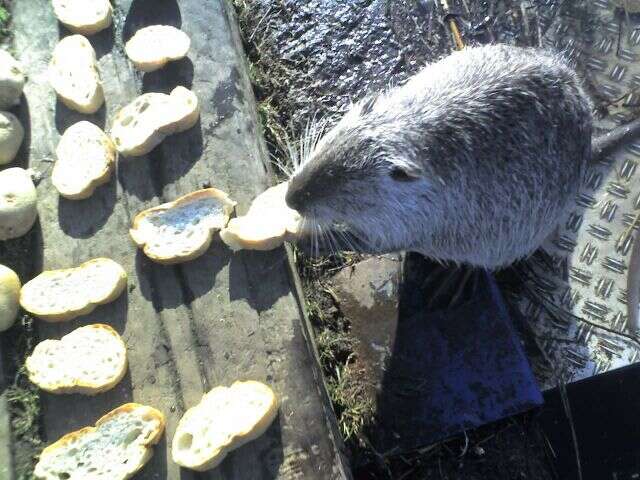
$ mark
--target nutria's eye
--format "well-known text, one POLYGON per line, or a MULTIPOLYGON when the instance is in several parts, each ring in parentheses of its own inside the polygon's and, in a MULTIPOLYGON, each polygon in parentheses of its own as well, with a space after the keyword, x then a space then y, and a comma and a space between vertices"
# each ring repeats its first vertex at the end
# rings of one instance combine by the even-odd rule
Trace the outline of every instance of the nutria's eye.
POLYGON ((417 180, 417 177, 412 175, 404 169, 398 166, 391 167, 391 169, 389 174, 392 179, 396 181, 407 182, 417 180))

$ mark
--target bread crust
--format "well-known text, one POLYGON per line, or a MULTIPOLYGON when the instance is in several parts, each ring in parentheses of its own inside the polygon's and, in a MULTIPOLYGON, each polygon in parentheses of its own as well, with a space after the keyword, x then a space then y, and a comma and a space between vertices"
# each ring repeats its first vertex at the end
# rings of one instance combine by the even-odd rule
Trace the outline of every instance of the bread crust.
POLYGON ((194 92, 182 86, 177 86, 171 91, 169 96, 175 101, 185 105, 189 105, 191 108, 185 108, 186 115, 177 118, 160 127, 159 131, 168 136, 186 131, 194 127, 199 119, 200 111, 200 106, 199 101, 194 92))
POLYGON ((59 5, 59 0, 53 0, 52 2, 55 16, 60 23, 64 25, 67 29, 73 33, 87 36, 92 35, 109 27, 112 23, 112 16, 113 9, 109 1, 106 0, 106 15, 99 19, 97 22, 84 24, 74 23, 65 18, 64 12, 59 5))
MULTIPOLYGON (((101 132, 101 142, 104 147, 107 159, 106 163, 100 174, 89 180, 85 187, 78 191, 70 191, 61 186, 57 179, 56 169, 60 167, 61 156, 63 152, 59 151, 63 140, 60 141, 56 150, 57 161, 54 165, 51 177, 52 184, 58 191, 61 196, 71 200, 80 200, 88 198, 93 195, 97 187, 106 183, 110 180, 113 170, 114 170, 117 156, 117 151, 111 139, 97 126, 90 124, 101 132)), ((65 133, 77 124, 70 126, 65 133)))
POLYGON ((110 135, 119 153, 130 157, 141 156, 147 154, 162 142, 167 136, 188 130, 195 126, 200 116, 200 106, 197 96, 191 91, 181 86, 176 86, 169 95, 155 92, 151 92, 141 95, 121 109, 115 116, 111 128, 110 135), (171 112, 166 114, 161 118, 154 118, 152 124, 146 124, 144 132, 147 136, 135 144, 125 141, 127 136, 140 131, 130 129, 141 129, 140 125, 133 127, 135 117, 142 115, 136 108, 140 108, 142 98, 149 103, 158 102, 175 102, 171 109, 165 110, 171 112))
MULTIPOLYGON (((120 345, 122 350, 125 352, 123 364, 114 377, 110 381, 105 384, 100 384, 79 380, 75 380, 70 384, 66 384, 54 386, 45 385, 38 383, 34 380, 35 372, 30 361, 33 354, 27 358, 25 365, 31 382, 35 384, 41 389, 54 394, 68 394, 77 393, 91 396, 108 391, 117 385, 126 374, 128 367, 128 361, 126 353, 126 345, 118 333, 110 326, 103 324, 92 324, 81 328, 91 328, 104 330, 111 334, 120 345)), ((65 337, 60 339, 55 341, 61 342, 65 337)), ((44 340, 48 342, 53 340, 44 340)))
POLYGON ((269 188, 257 196, 250 205, 246 215, 232 219, 220 233, 221 240, 234 251, 245 249, 261 251, 268 251, 279 247, 286 242, 293 241, 297 238, 300 228, 299 220, 294 216, 295 212, 285 205, 284 199, 287 189, 287 181, 269 188), (264 227, 264 222, 269 222, 268 229, 264 227), (251 228, 252 223, 257 227, 251 228))
POLYGON ((230 387, 220 386, 216 387, 204 395, 199 404, 187 410, 179 423, 174 436, 172 444, 172 459, 179 465, 197 471, 202 472, 216 467, 225 459, 229 452, 238 448, 247 443, 256 439, 264 434, 276 417, 279 409, 279 401, 273 390, 267 385, 261 382, 251 380, 247 381, 236 381, 230 387), (259 420, 250 428, 236 432, 225 443, 220 445, 207 460, 195 464, 186 462, 178 454, 177 444, 181 430, 181 426, 189 422, 191 417, 199 415, 199 409, 206 408, 207 397, 215 393, 219 390, 230 390, 241 385, 255 385, 257 388, 270 395, 270 401, 269 408, 259 420))
POLYGON ((158 426, 150 437, 141 444, 146 447, 144 456, 139 465, 138 465, 123 478, 127 479, 130 478, 144 466, 153 455, 152 446, 158 443, 164 432, 166 425, 166 421, 164 415, 159 411, 152 407, 136 403, 128 403, 120 406, 104 415, 96 421, 95 426, 88 426, 66 434, 52 444, 46 447, 40 454, 40 462, 48 456, 56 454, 58 450, 64 449, 66 446, 79 438, 95 431, 103 424, 119 414, 132 412, 138 409, 145 409, 144 416, 154 419, 158 421, 158 426))
POLYGON ((116 262, 107 258, 96 258, 85 262, 78 266, 64 269, 57 269, 43 272, 22 287, 20 297, 20 304, 25 310, 43 320, 51 322, 58 322, 67 321, 80 316, 85 315, 91 312, 99 305, 103 305, 111 302, 120 296, 126 287, 127 283, 127 275, 124 269, 116 262), (30 287, 30 283, 37 279, 50 277, 60 272, 74 270, 79 270, 85 268, 91 264, 105 261, 111 262, 121 270, 116 283, 110 293, 103 298, 96 301, 91 301, 81 308, 74 310, 69 310, 62 312, 55 312, 40 310, 33 306, 26 303, 24 290, 30 287))
POLYGON ((138 247, 143 249, 144 254, 155 262, 168 265, 190 261, 204 254, 210 246, 216 229, 210 229, 206 241, 200 245, 194 250, 185 255, 173 256, 169 257, 165 256, 159 256, 149 249, 148 244, 148 239, 143 237, 139 232, 140 223, 148 216, 155 213, 163 213, 180 206, 202 199, 209 198, 213 198, 221 202, 224 212, 227 217, 232 213, 236 203, 224 192, 215 188, 206 188, 189 193, 171 202, 168 202, 148 209, 138 213, 134 219, 130 233, 131 238, 138 247))
MULTIPOLYGON (((190 40, 186 33, 181 30, 171 26, 163 25, 153 25, 138 30, 129 40, 125 45, 125 51, 135 68, 143 72, 150 72, 155 71, 163 67, 168 63, 185 57, 190 47, 190 40), (153 38, 149 31, 152 29, 158 29, 159 27, 163 30, 162 34, 174 36, 173 40, 174 46, 180 41, 183 47, 178 53, 174 54, 167 52, 156 52, 156 57, 152 60, 142 60, 135 50, 141 48, 140 43, 145 43, 153 38)), ((148 48, 145 44, 142 48, 148 48)))
POLYGON ((151 437, 146 440, 142 445, 149 446, 157 444, 161 438, 166 426, 166 420, 163 413, 153 407, 132 402, 122 405, 104 415, 96 422, 95 426, 98 427, 106 422, 113 417, 121 413, 126 413, 131 412, 139 408, 143 408, 146 410, 145 415, 159 421, 159 426, 151 437))
POLYGON ((70 109, 86 114, 93 114, 101 108, 104 102, 104 94, 100 76, 98 71, 95 51, 88 40, 82 35, 77 34, 63 38, 58 43, 53 52, 49 67, 50 82, 56 93, 59 100, 70 109), (92 95, 88 98, 79 98, 75 89, 68 89, 68 72, 70 67, 69 56, 73 56, 76 60, 71 68, 77 69, 78 63, 82 60, 82 67, 91 71, 95 85, 92 85, 92 95), (83 58, 80 54, 86 51, 87 57, 83 58), (59 62, 64 62, 63 66, 58 65, 59 62))
POLYGON ((261 237, 256 235, 252 239, 247 236, 243 236, 242 231, 248 227, 244 225, 250 225, 253 220, 250 215, 231 219, 226 227, 220 233, 220 237, 225 244, 234 251, 238 251, 243 249, 261 251, 269 251, 280 247, 287 240, 287 233, 284 226, 274 226, 271 235, 266 235, 261 237))

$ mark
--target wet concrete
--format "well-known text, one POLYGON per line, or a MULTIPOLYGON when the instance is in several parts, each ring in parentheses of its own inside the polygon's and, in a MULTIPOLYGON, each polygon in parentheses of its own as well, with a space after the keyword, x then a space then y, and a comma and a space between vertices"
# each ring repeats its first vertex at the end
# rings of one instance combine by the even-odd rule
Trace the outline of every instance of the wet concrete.
MULTIPOLYGON (((355 0, 347 2, 336 0, 284 0, 277 2, 270 0, 257 0, 251 3, 251 38, 260 37, 260 47, 276 60, 286 64, 287 76, 282 87, 286 92, 277 105, 285 123, 290 120, 295 130, 315 115, 333 119, 348 106, 349 102, 364 95, 404 81, 426 64, 447 55, 454 47, 450 31, 445 25, 434 0, 355 0)), ((481 1, 462 0, 452 3, 452 12, 460 12, 465 16, 459 20, 465 42, 469 44, 492 41, 522 44, 534 44, 548 25, 549 12, 555 8, 555 1, 541 0, 523 2, 516 0, 481 1), (544 4, 545 16, 537 15, 538 4, 544 4)))
POLYGON ((355 346, 357 367, 361 368, 364 373, 363 383, 368 387, 368 394, 373 397, 381 387, 385 368, 391 354, 395 339, 398 317, 399 293, 404 255, 389 255, 366 259, 353 267, 344 269, 331 279, 332 286, 337 296, 342 314, 350 320, 351 333, 358 341, 355 346))

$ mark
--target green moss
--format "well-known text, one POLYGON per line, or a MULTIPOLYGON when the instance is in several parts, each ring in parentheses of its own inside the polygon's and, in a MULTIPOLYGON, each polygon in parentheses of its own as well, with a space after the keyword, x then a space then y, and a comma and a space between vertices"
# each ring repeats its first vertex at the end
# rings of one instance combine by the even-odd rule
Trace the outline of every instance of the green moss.
POLYGON ((10 31, 9 30, 9 24, 11 18, 9 8, 9 0, 0 0, 0 38, 9 36, 10 31))

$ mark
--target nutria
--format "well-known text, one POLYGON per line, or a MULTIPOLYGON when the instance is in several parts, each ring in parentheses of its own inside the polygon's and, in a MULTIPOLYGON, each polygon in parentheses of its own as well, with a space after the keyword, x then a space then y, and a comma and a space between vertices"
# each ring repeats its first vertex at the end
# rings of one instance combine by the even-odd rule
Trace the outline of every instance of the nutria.
POLYGON ((356 103, 330 131, 320 139, 290 177, 286 202, 301 213, 308 231, 339 233, 353 249, 368 253, 415 251, 437 260, 493 269, 504 267, 531 254, 548 237, 573 202, 588 162, 597 160, 640 130, 640 120, 592 142, 592 104, 577 74, 560 55, 543 50, 502 45, 465 48, 425 68, 402 85, 356 103))
POLYGON ((437 260, 450 261, 493 269, 505 266, 531 253, 548 236, 577 193, 577 189, 591 155, 592 105, 575 72, 558 56, 545 51, 501 45, 463 49, 425 68, 403 85, 355 104, 318 143, 309 157, 292 175, 286 199, 289 206, 299 211, 307 223, 328 227, 340 225, 360 240, 370 252, 415 251, 437 260))

